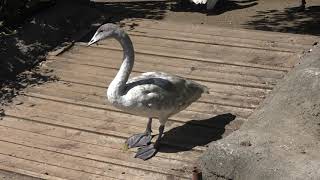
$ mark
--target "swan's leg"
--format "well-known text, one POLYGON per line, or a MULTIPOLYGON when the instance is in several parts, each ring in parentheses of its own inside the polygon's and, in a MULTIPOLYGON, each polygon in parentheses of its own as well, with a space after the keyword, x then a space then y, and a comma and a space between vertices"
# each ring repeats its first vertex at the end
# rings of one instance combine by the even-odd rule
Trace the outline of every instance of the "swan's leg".
POLYGON ((305 10, 306 0, 301 0, 301 4, 299 8, 298 7, 298 11, 304 11, 305 10))
POLYGON ((145 146, 149 144, 151 141, 152 137, 151 135, 152 131, 151 127, 152 123, 152 118, 149 118, 147 126, 145 132, 140 134, 136 134, 128 138, 128 140, 126 142, 129 148, 145 146))
POLYGON ((146 160, 154 156, 157 152, 160 145, 161 138, 163 134, 165 125, 160 125, 159 130, 159 134, 157 139, 155 143, 156 144, 150 144, 146 146, 140 147, 138 150, 137 155, 136 153, 135 158, 139 158, 145 160, 146 160))

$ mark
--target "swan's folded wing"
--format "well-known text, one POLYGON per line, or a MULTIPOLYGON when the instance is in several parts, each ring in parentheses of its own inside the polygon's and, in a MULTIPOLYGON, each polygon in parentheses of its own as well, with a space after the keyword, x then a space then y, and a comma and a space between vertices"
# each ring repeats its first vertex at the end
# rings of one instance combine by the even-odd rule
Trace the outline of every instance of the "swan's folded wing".
POLYGON ((149 72, 143 74, 140 76, 130 79, 127 84, 126 89, 127 93, 130 97, 134 98, 136 102, 139 102, 145 106, 151 109, 164 110, 168 110, 174 113, 178 112, 183 109, 184 109, 199 98, 203 92, 207 92, 209 90, 204 86, 192 81, 185 79, 181 77, 160 72, 149 72))
POLYGON ((166 73, 158 72, 149 72, 139 75, 141 76, 134 77, 128 80, 126 87, 128 90, 131 89, 136 86, 146 85, 151 84, 156 86, 160 88, 165 91, 171 92, 176 91, 182 86, 184 85, 186 80, 178 76, 172 75, 166 73))

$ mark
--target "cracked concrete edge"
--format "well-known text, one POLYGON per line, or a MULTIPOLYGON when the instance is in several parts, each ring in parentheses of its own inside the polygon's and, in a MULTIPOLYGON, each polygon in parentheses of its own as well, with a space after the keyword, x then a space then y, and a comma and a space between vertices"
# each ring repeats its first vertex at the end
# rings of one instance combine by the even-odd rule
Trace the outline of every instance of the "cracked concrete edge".
POLYGON ((204 179, 235 179, 239 180, 288 179, 320 179, 320 155, 319 151, 320 147, 320 47, 318 44, 302 57, 298 65, 291 71, 287 75, 274 89, 259 108, 250 116, 248 121, 238 130, 225 138, 215 142, 211 143, 208 149, 200 159, 200 164, 204 179))

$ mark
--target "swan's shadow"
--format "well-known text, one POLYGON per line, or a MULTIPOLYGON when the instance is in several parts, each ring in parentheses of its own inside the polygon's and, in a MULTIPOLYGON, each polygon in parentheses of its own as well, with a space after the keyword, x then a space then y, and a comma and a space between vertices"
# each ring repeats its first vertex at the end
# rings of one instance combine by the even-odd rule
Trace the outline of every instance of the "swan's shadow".
POLYGON ((171 129, 165 133, 163 137, 161 142, 162 142, 160 147, 159 152, 174 153, 184 151, 188 151, 192 149, 197 146, 204 146, 213 141, 221 139, 226 130, 225 127, 232 121, 237 117, 232 114, 228 113, 226 114, 222 114, 208 119, 200 120, 191 120, 181 126, 171 129))

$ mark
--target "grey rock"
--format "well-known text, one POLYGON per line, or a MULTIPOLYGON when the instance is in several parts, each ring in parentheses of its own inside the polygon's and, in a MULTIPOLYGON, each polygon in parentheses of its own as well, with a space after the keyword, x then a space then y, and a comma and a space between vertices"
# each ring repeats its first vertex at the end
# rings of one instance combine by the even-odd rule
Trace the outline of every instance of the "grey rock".
POLYGON ((303 57, 300 62, 275 88, 260 107, 250 116, 248 121, 238 130, 225 138, 215 142, 211 143, 208 149, 200 159, 200 163, 204 179, 221 179, 248 180, 274 180, 278 179, 285 180, 301 179, 316 180, 320 179, 320 73, 320 47, 318 46, 303 57))

